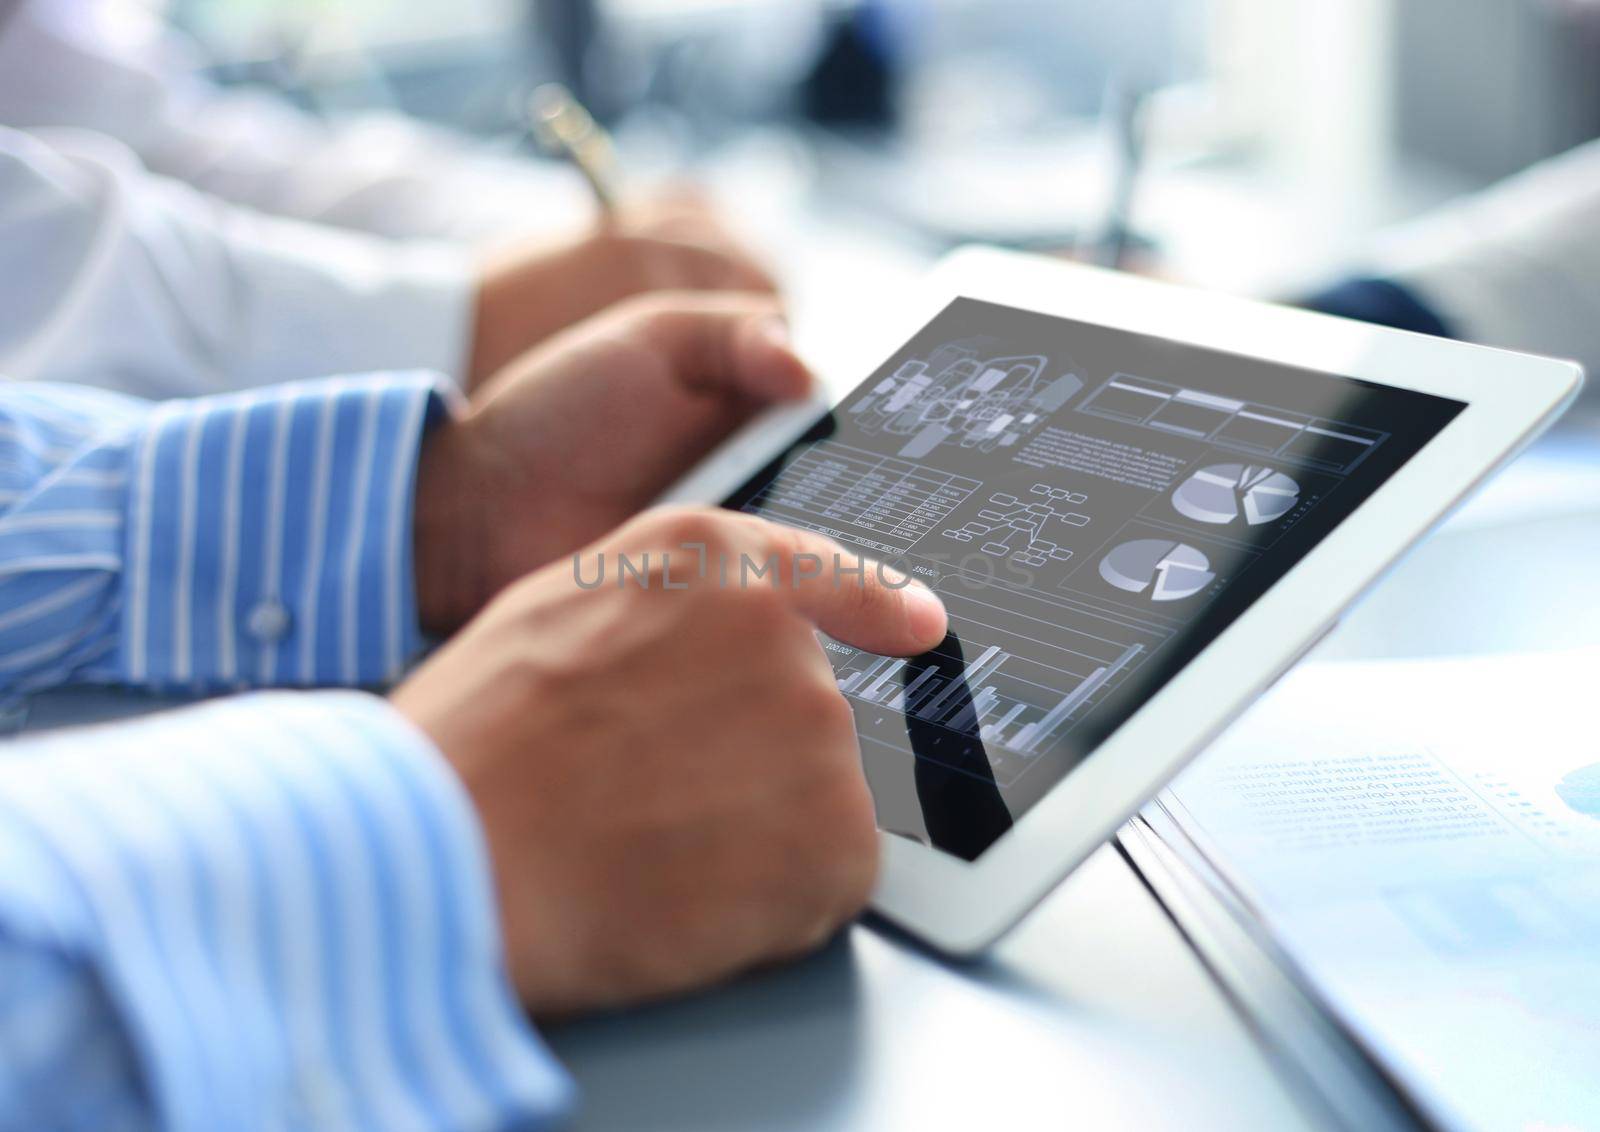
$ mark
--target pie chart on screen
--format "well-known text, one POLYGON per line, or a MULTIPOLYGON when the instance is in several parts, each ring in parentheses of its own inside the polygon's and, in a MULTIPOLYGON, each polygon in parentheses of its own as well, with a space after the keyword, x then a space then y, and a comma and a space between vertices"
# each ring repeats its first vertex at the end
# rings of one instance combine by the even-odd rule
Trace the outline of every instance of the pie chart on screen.
POLYGON ((1193 521, 1215 525, 1231 524, 1242 518, 1247 525, 1258 525, 1276 521, 1293 509, 1299 499, 1300 487, 1292 478, 1271 468, 1255 465, 1230 463, 1206 466, 1197 471, 1177 489, 1172 498, 1174 509, 1193 521))
POLYGON ((1099 566, 1101 577, 1109 584, 1119 589, 1144 596, 1155 602, 1177 601, 1194 596, 1211 584, 1215 577, 1205 553, 1184 543, 1165 539, 1144 539, 1123 543, 1108 553, 1099 566))

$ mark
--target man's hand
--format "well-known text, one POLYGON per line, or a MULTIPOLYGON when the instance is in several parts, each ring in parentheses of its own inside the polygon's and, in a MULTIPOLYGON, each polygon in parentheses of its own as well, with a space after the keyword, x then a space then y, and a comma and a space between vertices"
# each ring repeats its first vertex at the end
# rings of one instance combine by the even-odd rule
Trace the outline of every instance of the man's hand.
POLYGON ((811 379, 788 345, 783 323, 772 299, 729 295, 662 295, 636 298, 556 337, 477 392, 466 416, 438 427, 425 441, 418 477, 415 531, 418 597, 424 627, 446 634, 475 614, 495 593, 530 571, 575 551, 632 517, 763 404, 804 395, 811 379))
POLYGON ((680 194, 622 211, 592 233, 561 246, 523 245, 496 252, 481 268, 468 387, 473 388, 550 335, 624 299, 651 291, 733 291, 772 294, 777 289, 772 278, 720 223, 702 198, 680 194))
POLYGON ((813 629, 875 652, 910 655, 931 649, 947 632, 944 611, 932 593, 872 563, 865 564, 824 538, 725 511, 663 509, 641 516, 583 553, 578 574, 567 560, 516 583, 393 695, 393 703, 435 741, 460 774, 481 815, 494 865, 513 982, 536 1013, 567 1013, 677 993, 817 947, 863 906, 874 883, 877 853, 873 807, 862 771, 852 715, 813 629), (644 571, 617 584, 619 554, 644 571))

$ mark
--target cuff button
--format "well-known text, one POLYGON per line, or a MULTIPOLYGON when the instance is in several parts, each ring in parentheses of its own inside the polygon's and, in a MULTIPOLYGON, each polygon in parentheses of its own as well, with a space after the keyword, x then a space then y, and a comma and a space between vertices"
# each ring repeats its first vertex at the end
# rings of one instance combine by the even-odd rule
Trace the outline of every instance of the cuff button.
POLYGON ((292 620, 290 613, 282 604, 274 600, 268 599, 260 602, 251 609, 246 619, 245 628, 249 635, 256 640, 263 643, 269 643, 282 640, 290 631, 292 620))

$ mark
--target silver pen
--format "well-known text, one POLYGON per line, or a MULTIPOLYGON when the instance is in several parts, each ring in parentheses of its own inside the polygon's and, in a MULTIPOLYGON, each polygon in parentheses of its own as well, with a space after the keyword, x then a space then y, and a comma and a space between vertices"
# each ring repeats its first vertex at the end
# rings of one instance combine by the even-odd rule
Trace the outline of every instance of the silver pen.
POLYGON ((607 215, 614 213, 618 205, 618 163, 614 144, 608 132, 596 123, 588 111, 563 84, 547 83, 535 89, 529 99, 527 109, 529 127, 535 138, 546 151, 571 163, 588 184, 602 212, 607 215))

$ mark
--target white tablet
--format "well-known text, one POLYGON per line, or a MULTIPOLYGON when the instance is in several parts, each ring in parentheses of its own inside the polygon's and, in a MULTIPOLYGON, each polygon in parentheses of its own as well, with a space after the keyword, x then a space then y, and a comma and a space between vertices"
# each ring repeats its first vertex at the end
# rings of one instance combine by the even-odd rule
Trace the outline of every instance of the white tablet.
POLYGON ((851 348, 859 363, 835 404, 774 414, 734 439, 673 492, 815 530, 916 574, 944 598, 953 633, 934 653, 903 661, 826 642, 842 692, 855 708, 864 764, 877 805, 884 865, 874 909, 944 951, 969 954, 994 940, 1115 831, 1225 725, 1322 637, 1366 586, 1571 402, 1583 379, 1577 365, 1404 333, 1029 257, 973 249, 948 257, 917 291, 862 312, 851 348))

